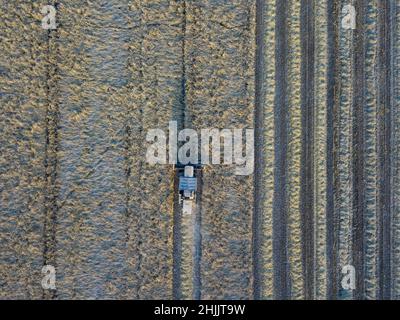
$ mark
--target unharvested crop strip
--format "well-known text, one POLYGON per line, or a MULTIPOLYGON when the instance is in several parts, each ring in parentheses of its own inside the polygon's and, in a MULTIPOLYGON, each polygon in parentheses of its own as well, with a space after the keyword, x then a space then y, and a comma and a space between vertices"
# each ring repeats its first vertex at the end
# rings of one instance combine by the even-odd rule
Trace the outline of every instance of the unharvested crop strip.
POLYGON ((138 80, 142 85, 143 91, 135 103, 140 107, 143 113, 142 119, 143 131, 136 147, 136 159, 142 159, 141 184, 136 190, 135 197, 140 197, 138 211, 140 218, 137 222, 139 226, 137 238, 142 254, 140 273, 137 276, 140 282, 138 289, 139 299, 168 299, 173 298, 173 269, 174 265, 173 236, 173 195, 173 170, 171 166, 165 165, 149 165, 146 160, 146 150, 143 146, 148 131, 157 128, 167 133, 168 123, 173 117, 176 106, 180 107, 182 84, 182 27, 178 22, 182 21, 181 2, 177 1, 161 1, 155 4, 139 1, 135 5, 136 10, 143 10, 141 29, 143 40, 143 50, 139 53, 143 61, 141 71, 142 77, 138 80))
POLYGON ((59 167, 58 176, 60 183, 59 200, 64 206, 60 206, 57 223, 57 259, 58 293, 60 298, 91 298, 121 296, 124 290, 126 266, 124 252, 126 243, 125 182, 125 137, 126 133, 124 99, 121 94, 123 85, 128 79, 124 64, 127 60, 127 50, 119 48, 126 38, 128 31, 123 30, 110 33, 106 28, 94 28, 91 19, 111 20, 107 14, 119 12, 114 2, 108 9, 94 4, 83 8, 91 13, 87 17, 65 29, 62 22, 78 19, 82 4, 78 1, 71 1, 61 5, 58 11, 59 53, 61 57, 68 57, 59 61, 59 95, 60 99, 59 150, 59 167))
MULTIPOLYGON (((252 128, 254 124, 253 120, 254 108, 254 69, 255 3, 214 3, 197 1, 190 3, 187 44, 188 65, 187 72, 187 99, 188 115, 195 130, 206 128, 252 128)), ((203 167, 203 190, 201 198, 201 238, 202 244, 201 267, 201 299, 247 299, 253 296, 252 284, 253 278, 252 257, 252 239, 253 183, 252 176, 240 177, 234 175, 234 165, 213 165, 203 167)))
POLYGON ((36 3, 21 3, 17 6, 13 2, 0 6, 0 14, 5 25, 0 31, 0 49, 2 53, 0 57, 0 150, 1 154, 0 161, 0 241, 2 245, 0 256, 1 299, 42 299, 43 291, 40 283, 44 249, 43 228, 46 210, 45 206, 46 174, 44 169, 46 136, 45 132, 47 104, 47 60, 47 50, 46 31, 41 28, 40 24, 32 23, 31 17, 33 12, 40 12, 40 6, 36 3))
MULTIPOLYGON (((62 61, 61 89, 63 98, 61 132, 62 130, 60 172, 63 179, 61 194, 64 204, 60 213, 60 226, 57 231, 58 249, 58 269, 61 298, 74 298, 119 297, 132 299, 163 298, 172 298, 172 245, 170 197, 170 179, 165 167, 146 168, 144 143, 146 131, 151 128, 166 127, 165 122, 159 125, 161 114, 169 114, 175 98, 174 92, 179 86, 176 70, 173 63, 178 55, 168 47, 156 26, 160 23, 156 8, 143 5, 139 2, 111 2, 107 7, 96 5, 85 7, 86 19, 79 19, 80 3, 72 1, 62 6, 64 20, 79 20, 67 31, 61 29, 62 55, 70 58, 62 61), (140 26, 140 32, 132 33, 128 30, 116 27, 124 22, 130 23, 140 26), (93 20, 116 26, 111 33, 109 28, 101 25, 95 27, 93 20), (86 281, 79 281, 84 274, 86 281)), ((176 30, 166 23, 163 31, 172 42, 176 39, 176 30)), ((173 11, 166 10, 173 20, 173 11)))

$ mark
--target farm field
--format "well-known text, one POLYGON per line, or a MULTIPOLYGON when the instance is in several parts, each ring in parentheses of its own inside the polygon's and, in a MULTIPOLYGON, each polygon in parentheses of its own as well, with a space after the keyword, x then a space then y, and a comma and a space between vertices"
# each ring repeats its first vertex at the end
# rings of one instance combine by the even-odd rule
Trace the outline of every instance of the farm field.
MULTIPOLYGON (((56 1, 0 0, 0 299, 194 299, 198 300, 241 299, 400 299, 400 84, 400 0, 144 0, 56 1), (254 171, 238 175, 238 164, 196 164, 197 188, 190 215, 183 211, 179 186, 182 163, 171 163, 177 152, 171 149, 171 123, 176 123, 176 130, 190 129, 199 135, 205 129, 227 130, 248 129, 254 133, 254 171), (167 163, 148 163, 149 132, 165 132, 167 163), (42 26, 44 4, 55 7, 56 29, 42 26), (44 289, 42 267, 51 265, 56 270, 55 287, 44 289), (354 278, 346 278, 346 270, 354 270, 354 278)), ((229 155, 227 144, 229 136, 223 136, 219 160, 229 155)), ((204 146, 194 148, 203 162, 204 146)), ((242 155, 251 139, 246 135, 242 155)), ((178 138, 178 149, 188 140, 178 138)))

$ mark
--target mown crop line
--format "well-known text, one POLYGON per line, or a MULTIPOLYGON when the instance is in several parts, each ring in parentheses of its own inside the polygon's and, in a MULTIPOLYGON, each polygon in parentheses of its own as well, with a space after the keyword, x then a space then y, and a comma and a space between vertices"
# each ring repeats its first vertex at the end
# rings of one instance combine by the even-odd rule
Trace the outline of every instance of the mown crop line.
POLYGON ((256 300, 261 299, 262 293, 262 271, 263 265, 261 260, 263 207, 264 192, 263 175, 265 166, 264 153, 264 136, 263 132, 264 124, 264 115, 265 93, 264 87, 265 69, 265 8, 265 0, 257 0, 256 5, 256 41, 255 64, 255 109, 254 113, 255 147, 255 151, 254 186, 254 206, 252 226, 252 248, 253 270, 253 296, 256 300))

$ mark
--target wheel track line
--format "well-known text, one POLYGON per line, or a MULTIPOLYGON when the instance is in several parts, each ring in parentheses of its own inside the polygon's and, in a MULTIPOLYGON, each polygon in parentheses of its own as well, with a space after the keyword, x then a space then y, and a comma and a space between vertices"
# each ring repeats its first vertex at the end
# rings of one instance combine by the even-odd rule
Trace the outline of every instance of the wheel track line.
POLYGON ((399 188, 400 184, 399 176, 399 148, 400 144, 399 140, 400 124, 399 112, 400 92, 399 81, 400 53, 399 49, 400 43, 400 31, 399 27, 400 13, 400 4, 392 1, 390 5, 391 53, 391 59, 390 63, 391 67, 391 95, 390 93, 391 101, 391 152, 392 150, 391 159, 391 209, 392 213, 391 218, 391 226, 392 230, 391 239, 391 259, 392 263, 391 268, 391 294, 393 299, 400 299, 400 258, 399 249, 400 229, 399 202, 400 192, 399 188))
MULTIPOLYGON (((140 107, 138 115, 134 113, 133 106, 129 106, 127 111, 126 130, 126 163, 127 167, 126 176, 126 217, 127 221, 126 234, 126 238, 128 257, 131 250, 133 254, 137 254, 137 262, 135 267, 134 278, 135 282, 133 291, 131 294, 130 290, 126 290, 128 295, 133 294, 135 299, 139 299, 140 297, 139 293, 141 284, 140 279, 137 275, 140 274, 143 254, 142 251, 141 246, 138 240, 140 236, 140 211, 136 218, 136 216, 133 212, 135 208, 131 208, 132 204, 132 195, 135 189, 137 190, 141 184, 143 171, 143 164, 142 160, 139 160, 137 174, 137 178, 130 173, 134 170, 130 158, 133 159, 135 155, 134 147, 135 139, 132 135, 132 130, 134 130, 134 119, 139 117, 138 124, 139 137, 143 135, 143 111, 142 107, 143 101, 143 80, 141 80, 137 87, 138 95, 140 99, 139 103, 140 107), (132 227, 135 246, 134 249, 129 248, 129 243, 132 238, 130 231, 132 227)), ((143 46, 144 40, 143 13, 140 1, 139 4, 139 23, 137 28, 140 33, 139 38, 139 56, 136 70, 134 62, 130 64, 130 68, 139 75, 139 79, 144 79, 143 78, 143 54, 144 50, 143 46)), ((135 54, 134 49, 133 48, 131 55, 135 54)))
MULTIPOLYGON (((57 244, 56 235, 58 204, 58 192, 57 179, 59 139, 58 134, 59 114, 57 73, 58 73, 57 63, 59 55, 58 48, 58 30, 47 30, 48 51, 47 58, 48 58, 47 85, 48 105, 46 113, 46 136, 45 159, 46 189, 45 202, 46 214, 44 224, 44 246, 43 251, 44 265, 51 265, 56 268, 56 249, 57 244)), ((43 290, 43 298, 48 299, 53 299, 57 297, 56 290, 43 290)), ((59 6, 57 2, 51 3, 57 10, 59 6)))
POLYGON ((194 252, 193 275, 193 299, 197 300, 201 300, 201 261, 202 249, 201 245, 202 241, 201 226, 202 215, 201 217, 202 209, 202 204, 201 199, 202 201, 203 181, 203 174, 201 170, 197 176, 198 186, 198 190, 197 194, 198 203, 194 219, 194 237, 193 235, 194 243, 194 252))
POLYGON ((301 84, 302 132, 301 181, 300 208, 301 212, 302 246, 302 255, 304 286, 304 299, 314 299, 314 276, 315 271, 314 250, 314 222, 315 213, 314 210, 314 185, 313 183, 315 178, 313 170, 315 165, 314 160, 314 143, 315 139, 314 134, 314 108, 315 104, 314 97, 314 44, 315 38, 313 1, 301 0, 301 32, 302 54, 301 71, 302 75, 301 84))
POLYGON ((338 72, 340 68, 336 58, 339 54, 339 14, 340 6, 335 0, 328 0, 327 9, 327 19, 332 22, 328 26, 328 56, 327 85, 327 181, 326 226, 327 226, 326 239, 327 273, 327 299, 336 299, 338 295, 338 275, 339 256, 338 253, 339 244, 337 235, 339 231, 339 219, 336 213, 335 192, 338 188, 338 179, 335 178, 335 173, 338 172, 338 153, 337 149, 338 137, 338 131, 336 125, 338 121, 338 113, 339 105, 338 103, 340 95, 339 77, 338 72))
POLYGON ((391 153, 393 149, 391 144, 392 116, 392 111, 394 108, 393 101, 391 100, 392 92, 391 74, 393 69, 391 64, 393 52, 391 49, 392 43, 391 23, 394 23, 395 19, 393 8, 394 4, 390 5, 389 1, 378 0, 379 13, 378 18, 379 24, 378 33, 379 45, 378 65, 379 69, 378 82, 378 143, 379 165, 378 172, 379 178, 378 195, 378 211, 379 229, 378 233, 379 251, 379 262, 377 267, 379 276, 378 280, 379 284, 378 298, 387 300, 391 298, 391 268, 391 235, 392 231, 391 226, 392 215, 391 194, 391 153))
MULTIPOLYGON (((195 253, 201 252, 199 237, 192 234, 196 230, 200 232, 192 222, 202 219, 198 217, 201 213, 196 207, 194 220, 182 216, 182 207, 179 201, 179 171, 174 173, 174 187, 173 240, 173 295, 175 299, 191 299, 199 295, 200 275, 194 274, 200 270, 200 255, 195 253)), ((183 0, 181 5, 182 15, 182 21, 181 34, 182 38, 181 49, 181 62, 182 66, 180 102, 176 117, 178 132, 186 128, 190 128, 190 120, 187 116, 187 68, 188 60, 186 47, 187 27, 187 2, 183 0)), ((182 144, 178 142, 178 147, 182 144)), ((200 181, 197 182, 199 187, 200 181)))
POLYGON ((178 172, 174 172, 174 194, 173 233, 173 296, 174 300, 180 300, 182 295, 181 273, 182 273, 181 267, 182 253, 182 227, 181 229, 182 214, 179 202, 179 196, 177 190, 178 190, 179 182, 178 172))
POLYGON ((364 239, 365 225, 365 207, 364 170, 365 166, 364 157, 364 147, 365 149, 364 139, 365 121, 364 116, 365 94, 365 40, 365 5, 364 0, 355 0, 355 9, 357 13, 356 20, 356 28, 353 33, 353 55, 352 84, 353 88, 352 113, 352 173, 353 177, 352 182, 352 242, 351 246, 352 263, 356 270, 356 289, 354 292, 354 298, 359 299, 364 299, 364 281, 365 243, 364 239))
POLYGON ((287 241, 287 224, 288 218, 286 178, 286 170, 287 162, 286 158, 287 148, 287 119, 286 115, 287 111, 287 103, 286 99, 287 91, 287 56, 288 52, 286 34, 286 18, 288 6, 288 0, 276 0, 276 72, 276 84, 275 107, 274 113, 275 119, 275 144, 274 185, 273 224, 273 254, 274 276, 274 299, 286 299, 290 298, 289 279, 287 241))

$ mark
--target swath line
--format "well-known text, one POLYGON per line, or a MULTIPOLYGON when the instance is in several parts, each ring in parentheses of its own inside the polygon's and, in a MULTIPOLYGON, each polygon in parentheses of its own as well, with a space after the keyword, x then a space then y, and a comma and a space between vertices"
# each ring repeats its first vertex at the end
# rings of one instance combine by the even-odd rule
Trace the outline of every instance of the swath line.
POLYGON ((263 132, 264 124, 264 104, 265 102, 263 85, 264 81, 264 56, 265 46, 264 42, 265 28, 265 0, 257 0, 256 5, 256 52, 255 75, 255 112, 254 116, 255 122, 255 161, 254 184, 254 208, 252 226, 253 233, 252 236, 253 273, 253 293, 254 299, 259 300, 262 295, 262 275, 261 248, 263 204, 264 194, 263 176, 265 164, 264 157, 264 136, 263 132))

